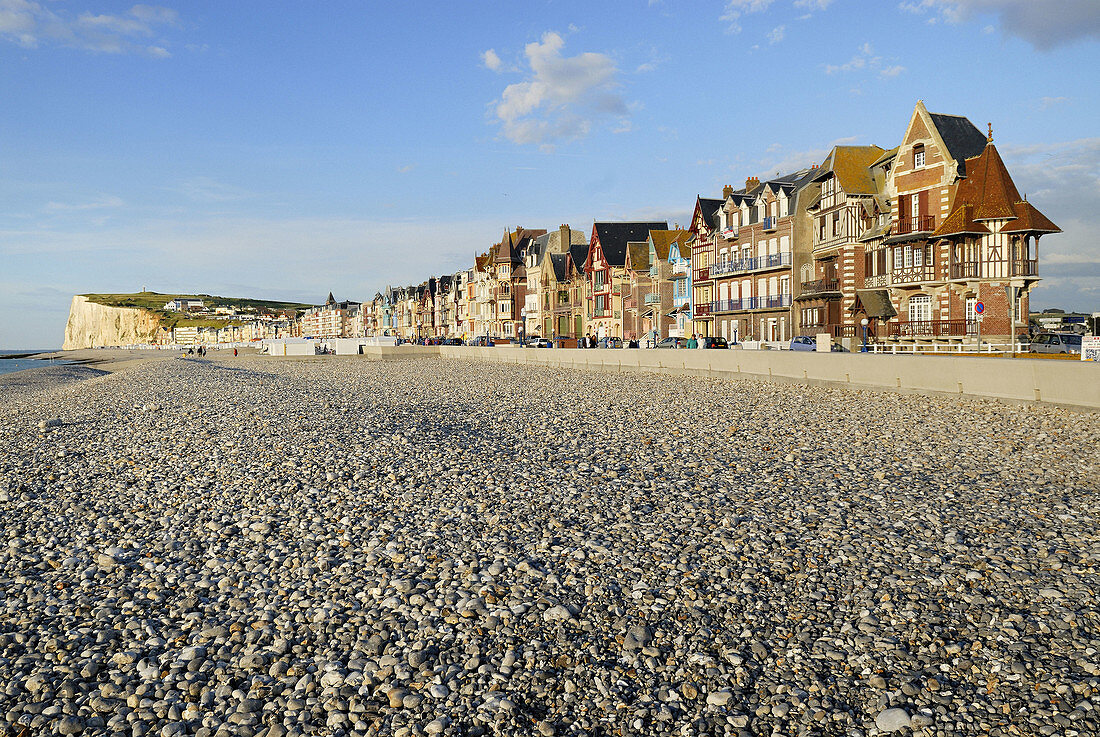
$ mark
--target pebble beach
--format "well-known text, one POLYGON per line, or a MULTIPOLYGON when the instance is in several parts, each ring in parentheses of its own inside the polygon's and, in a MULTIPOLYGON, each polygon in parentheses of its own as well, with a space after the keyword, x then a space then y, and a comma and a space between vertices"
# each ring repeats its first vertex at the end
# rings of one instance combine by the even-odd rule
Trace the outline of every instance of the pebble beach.
POLYGON ((605 374, 416 357, 388 362, 356 357, 289 359, 218 354, 202 361, 175 354, 98 366, 62 366, 6 375, 0 384, 0 735, 62 734, 199 736, 368 735, 1100 735, 1100 414, 972 399, 683 377, 605 374))

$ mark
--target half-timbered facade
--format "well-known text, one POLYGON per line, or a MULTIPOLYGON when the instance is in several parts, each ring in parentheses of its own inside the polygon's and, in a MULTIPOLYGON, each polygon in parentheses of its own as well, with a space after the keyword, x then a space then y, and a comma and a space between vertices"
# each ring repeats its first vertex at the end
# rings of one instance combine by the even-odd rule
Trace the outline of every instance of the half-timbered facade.
MULTIPOLYGON (((711 310, 714 297, 714 281, 710 272, 715 259, 717 234, 720 228, 718 213, 725 200, 697 197, 689 228, 693 234, 691 264, 693 332, 705 336, 714 334, 711 310)), ((727 186, 724 191, 724 197, 733 192, 733 187, 727 186)))
POLYGON ((872 165, 886 152, 877 146, 837 146, 813 173, 804 191, 807 203, 806 212, 809 221, 810 239, 796 239, 794 265, 798 276, 794 315, 798 334, 809 335, 825 332, 835 338, 856 337, 859 320, 853 310, 857 291, 864 287, 864 245, 859 238, 875 223, 876 197, 881 195, 885 184, 883 176, 876 177, 872 165))
POLYGON ((628 242, 645 242, 648 238, 650 230, 668 230, 668 222, 605 222, 594 224, 584 269, 590 288, 589 330, 598 337, 623 337, 623 299, 626 277, 625 268, 628 242))

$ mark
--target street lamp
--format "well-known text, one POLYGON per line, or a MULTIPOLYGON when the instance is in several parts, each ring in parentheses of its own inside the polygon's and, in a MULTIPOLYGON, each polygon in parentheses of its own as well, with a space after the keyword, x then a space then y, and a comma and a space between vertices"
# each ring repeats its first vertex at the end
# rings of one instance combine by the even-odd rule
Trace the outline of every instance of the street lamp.
POLYGON ((521 317, 519 334, 520 344, 521 348, 525 345, 526 329, 526 324, 525 320, 526 316, 526 308, 524 307, 520 309, 520 315, 521 317))
POLYGON ((860 323, 862 328, 863 338, 861 352, 867 353, 868 351, 867 337, 869 320, 867 318, 863 318, 860 323))

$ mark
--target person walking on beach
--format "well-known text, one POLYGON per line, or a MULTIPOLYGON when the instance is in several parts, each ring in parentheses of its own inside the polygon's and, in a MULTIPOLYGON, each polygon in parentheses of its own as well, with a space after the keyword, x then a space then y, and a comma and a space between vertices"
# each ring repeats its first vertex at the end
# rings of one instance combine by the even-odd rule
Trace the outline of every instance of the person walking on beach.
POLYGON ((238 351, 236 347, 235 349, 234 347, 233 352, 234 357, 237 357, 238 353, 238 351))
POLYGON ((692 334, 691 338, 687 341, 686 348, 691 349, 696 349, 699 345, 696 334, 692 334))

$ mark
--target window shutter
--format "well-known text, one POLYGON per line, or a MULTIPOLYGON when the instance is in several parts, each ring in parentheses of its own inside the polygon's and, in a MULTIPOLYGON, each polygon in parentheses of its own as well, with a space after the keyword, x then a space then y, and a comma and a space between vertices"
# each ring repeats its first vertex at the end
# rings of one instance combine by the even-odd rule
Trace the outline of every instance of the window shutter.
POLYGON ((898 221, 904 221, 909 219, 911 211, 911 195, 907 194, 899 195, 898 212, 898 221))
POLYGON ((922 190, 919 194, 918 210, 921 216, 926 216, 929 214, 928 201, 928 196, 929 194, 928 190, 922 190))

